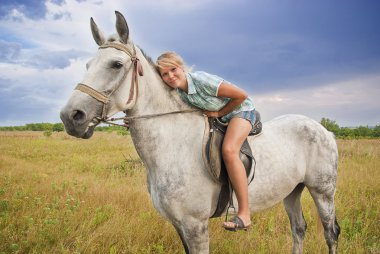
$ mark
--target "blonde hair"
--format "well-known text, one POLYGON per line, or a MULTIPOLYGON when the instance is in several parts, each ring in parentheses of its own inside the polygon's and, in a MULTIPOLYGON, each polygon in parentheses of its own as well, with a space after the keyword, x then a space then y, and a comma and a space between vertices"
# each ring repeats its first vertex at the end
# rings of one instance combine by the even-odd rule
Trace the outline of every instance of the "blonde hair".
POLYGON ((176 53, 172 51, 170 51, 162 54, 157 58, 156 63, 156 68, 159 73, 162 68, 169 68, 178 67, 182 68, 185 72, 188 72, 189 70, 181 56, 180 56, 176 53))

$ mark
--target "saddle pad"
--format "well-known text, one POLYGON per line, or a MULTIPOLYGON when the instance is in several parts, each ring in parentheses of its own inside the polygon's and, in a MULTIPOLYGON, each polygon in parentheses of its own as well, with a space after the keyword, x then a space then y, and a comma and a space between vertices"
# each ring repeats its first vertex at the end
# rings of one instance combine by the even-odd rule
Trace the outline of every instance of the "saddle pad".
MULTIPOLYGON (((209 128, 209 135, 207 142, 205 146, 207 162, 210 168, 210 172, 213 177, 217 181, 222 183, 225 180, 221 172, 226 170, 223 159, 222 154, 222 145, 227 126, 219 121, 215 118, 208 118, 209 128)), ((240 150, 240 157, 246 169, 247 178, 249 176, 252 164, 253 155, 247 139, 243 143, 243 144, 240 150)))

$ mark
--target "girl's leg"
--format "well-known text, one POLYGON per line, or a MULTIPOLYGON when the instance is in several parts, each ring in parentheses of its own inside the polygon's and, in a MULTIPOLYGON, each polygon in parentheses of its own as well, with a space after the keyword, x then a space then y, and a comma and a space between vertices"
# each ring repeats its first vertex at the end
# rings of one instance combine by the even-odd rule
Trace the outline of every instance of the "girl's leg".
MULTIPOLYGON (((252 128, 251 124, 248 120, 241 118, 235 117, 230 120, 224 140, 222 149, 223 157, 228 173, 230 179, 238 201, 239 210, 238 215, 243 221, 245 226, 248 226, 251 222, 250 217, 250 213, 248 201, 248 186, 246 174, 244 166, 242 162, 239 157, 240 149, 244 141, 247 137, 252 128)), ((233 227, 235 226, 233 222, 224 222, 224 227, 233 227)))

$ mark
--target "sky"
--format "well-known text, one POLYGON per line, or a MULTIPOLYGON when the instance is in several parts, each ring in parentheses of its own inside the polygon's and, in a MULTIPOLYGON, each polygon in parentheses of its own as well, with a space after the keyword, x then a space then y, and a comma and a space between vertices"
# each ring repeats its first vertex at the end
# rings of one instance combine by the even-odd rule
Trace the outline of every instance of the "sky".
POLYGON ((95 55, 97 48, 90 31, 91 16, 106 35, 115 33, 115 10, 120 11, 126 18, 133 41, 155 60, 164 51, 174 51, 182 55, 188 65, 195 69, 215 74, 244 89, 251 97, 263 120, 267 121, 282 114, 302 114, 319 121, 324 117, 335 121, 342 127, 373 126, 380 123, 380 1, 374 0, 178 0, 17 0, 0 0, 0 126, 13 126, 45 122, 55 123, 60 122, 59 113, 71 94, 76 84, 80 82, 86 70, 86 63, 95 55))

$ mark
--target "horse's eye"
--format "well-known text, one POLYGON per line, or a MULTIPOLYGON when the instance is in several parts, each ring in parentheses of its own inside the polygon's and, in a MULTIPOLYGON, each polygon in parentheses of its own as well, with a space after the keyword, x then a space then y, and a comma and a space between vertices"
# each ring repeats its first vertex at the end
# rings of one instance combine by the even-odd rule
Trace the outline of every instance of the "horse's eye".
POLYGON ((123 67, 123 64, 120 62, 113 62, 112 67, 112 68, 117 69, 119 69, 123 67))

